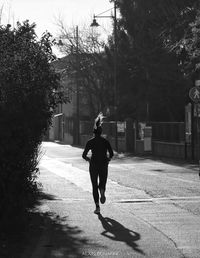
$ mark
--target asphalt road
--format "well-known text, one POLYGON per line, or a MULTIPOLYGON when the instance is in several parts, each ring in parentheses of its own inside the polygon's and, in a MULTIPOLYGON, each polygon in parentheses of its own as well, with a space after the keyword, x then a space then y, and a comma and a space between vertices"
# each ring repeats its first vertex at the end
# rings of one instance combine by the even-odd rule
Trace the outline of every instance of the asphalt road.
POLYGON ((39 180, 43 193, 43 197, 36 210, 43 220, 40 237, 36 239, 29 249, 25 251, 23 257, 39 258, 64 257, 125 257, 172 258, 200 258, 200 181, 198 175, 198 168, 194 165, 166 163, 149 158, 133 157, 121 155, 116 155, 109 165, 109 177, 107 185, 106 202, 101 208, 101 215, 95 215, 88 169, 88 163, 81 158, 82 149, 56 143, 44 142, 41 149, 40 171, 39 180))

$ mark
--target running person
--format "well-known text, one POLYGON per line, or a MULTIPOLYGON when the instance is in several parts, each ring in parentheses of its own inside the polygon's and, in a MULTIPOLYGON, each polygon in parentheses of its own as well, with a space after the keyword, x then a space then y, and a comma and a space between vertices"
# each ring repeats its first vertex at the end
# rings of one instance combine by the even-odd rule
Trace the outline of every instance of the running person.
POLYGON ((99 198, 99 191, 101 196, 100 201, 102 204, 105 203, 106 199, 105 195, 106 185, 108 173, 108 164, 111 159, 112 159, 113 155, 113 151, 111 146, 108 140, 107 140, 101 136, 102 132, 102 128, 101 125, 103 116, 101 112, 96 119, 94 128, 93 133, 94 133, 94 137, 87 142, 84 150, 82 156, 85 160, 90 162, 89 170, 90 174, 91 183, 92 183, 93 196, 96 207, 94 213, 98 214, 100 213, 99 198), (87 155, 90 150, 91 150, 92 154, 91 158, 90 159, 87 155), (109 156, 107 155, 109 152, 109 156))

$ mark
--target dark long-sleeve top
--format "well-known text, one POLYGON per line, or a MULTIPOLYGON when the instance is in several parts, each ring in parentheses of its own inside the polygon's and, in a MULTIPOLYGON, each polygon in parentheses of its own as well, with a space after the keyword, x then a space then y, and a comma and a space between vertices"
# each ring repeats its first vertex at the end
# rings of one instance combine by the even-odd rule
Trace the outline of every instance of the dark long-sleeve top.
POLYGON ((84 160, 90 161, 90 159, 87 155, 90 150, 91 150, 92 154, 91 158, 91 162, 100 163, 100 164, 108 162, 113 156, 113 151, 109 141, 104 138, 100 136, 95 136, 95 137, 91 139, 87 142, 84 150, 82 156, 84 160), (106 154, 109 153, 109 156, 106 154))

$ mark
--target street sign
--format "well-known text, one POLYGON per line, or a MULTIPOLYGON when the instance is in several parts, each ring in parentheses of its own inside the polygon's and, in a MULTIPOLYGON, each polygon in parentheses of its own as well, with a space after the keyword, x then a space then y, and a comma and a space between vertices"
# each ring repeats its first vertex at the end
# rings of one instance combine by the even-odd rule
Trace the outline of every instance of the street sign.
POLYGON ((189 96, 193 102, 197 103, 200 102, 200 87, 195 87, 191 88, 189 92, 189 96))

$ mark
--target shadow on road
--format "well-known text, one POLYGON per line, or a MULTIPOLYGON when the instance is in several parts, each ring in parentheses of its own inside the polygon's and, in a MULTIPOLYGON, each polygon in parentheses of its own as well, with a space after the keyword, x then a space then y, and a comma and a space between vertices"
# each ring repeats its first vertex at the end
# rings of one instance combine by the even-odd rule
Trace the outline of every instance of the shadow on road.
MULTIPOLYGON (((8 218, 0 232, 0 258, 18 258, 59 257, 84 257, 82 249, 85 246, 91 245, 86 238, 81 235, 82 231, 77 226, 70 226, 67 220, 67 217, 61 217, 50 212, 39 212, 39 204, 37 203, 36 207, 23 214, 15 216, 8 218)), ((45 200, 54 200, 54 196, 42 194, 40 197, 40 201, 45 200)))
POLYGON ((144 255, 144 252, 139 248, 137 243, 135 242, 139 240, 140 240, 140 234, 125 227, 121 224, 115 220, 108 217, 104 217, 100 214, 99 213, 98 217, 101 222, 104 229, 106 229, 100 234, 114 241, 118 241, 126 243, 129 246, 135 251, 139 253, 144 255))
POLYGON ((88 241, 87 239, 80 236, 82 232, 78 227, 74 226, 74 227, 70 226, 67 222, 67 217, 61 217, 54 215, 56 214, 48 213, 43 213, 45 214, 37 213, 31 214, 34 218, 35 222, 32 226, 32 230, 28 234, 32 236, 27 246, 28 246, 27 250, 26 250, 21 258, 32 257, 30 258, 45 257, 82 257, 82 252, 81 247, 87 245, 88 241), (37 231, 36 228, 41 229, 40 231, 37 231))

